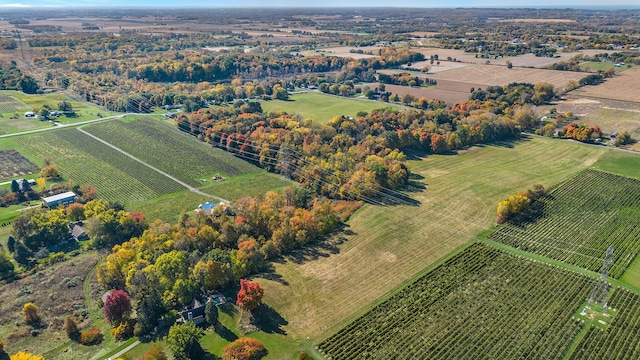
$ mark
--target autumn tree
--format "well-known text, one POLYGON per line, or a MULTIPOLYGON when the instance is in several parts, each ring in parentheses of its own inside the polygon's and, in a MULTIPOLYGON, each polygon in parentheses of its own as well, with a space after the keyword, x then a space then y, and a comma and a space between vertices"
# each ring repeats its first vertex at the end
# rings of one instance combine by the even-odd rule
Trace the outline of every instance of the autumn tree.
POLYGON ((236 305, 242 309, 242 310, 251 311, 256 308, 261 304, 264 293, 264 289, 260 285, 258 282, 254 282, 244 279, 240 279, 240 289, 237 295, 236 305))
POLYGON ((4 345, 3 341, 0 338, 0 354, 5 354, 4 345))
POLYGON ((60 173, 56 165, 54 164, 49 164, 51 165, 47 165, 41 170, 40 175, 40 177, 42 177, 46 179, 51 179, 58 178, 60 177, 60 173))
POLYGON ((36 182, 41 192, 45 191, 46 189, 46 178, 44 177, 38 177, 36 180, 36 182))
POLYGON ((10 356, 10 360, 45 360, 44 356, 36 355, 30 353, 19 351, 19 352, 10 356))
POLYGON ((80 332, 77 322, 72 316, 67 316, 69 317, 66 317, 63 324, 63 328, 70 339, 77 340, 79 336, 80 332))
POLYGON ((204 331, 191 322, 185 322, 187 323, 174 325, 169 329, 169 333, 165 339, 166 346, 173 352, 175 360, 184 360, 197 358, 197 356, 202 350, 199 343, 200 338, 204 335, 204 331))
POLYGON ((223 350, 223 354, 222 356, 223 360, 255 360, 259 359, 266 354, 266 350, 263 344, 258 340, 250 338, 239 338, 226 346, 223 350))
POLYGON ((131 301, 128 294, 122 290, 115 290, 107 297, 103 306, 103 313, 109 323, 113 325, 118 324, 128 317, 130 314, 132 309, 131 305, 131 301))
POLYGON ((29 325, 36 327, 36 326, 40 325, 41 319, 39 315, 38 314, 38 307, 34 304, 29 302, 24 305, 21 312, 24 316, 24 322, 29 325))
POLYGON ((162 345, 158 343, 157 343, 152 346, 150 350, 146 352, 140 360, 167 360, 168 358, 163 349, 162 345))

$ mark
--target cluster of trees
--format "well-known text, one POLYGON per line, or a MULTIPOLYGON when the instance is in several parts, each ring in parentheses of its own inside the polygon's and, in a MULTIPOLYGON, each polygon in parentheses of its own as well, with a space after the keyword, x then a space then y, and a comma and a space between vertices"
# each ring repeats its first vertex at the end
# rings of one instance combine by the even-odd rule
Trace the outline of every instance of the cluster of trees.
POLYGON ((158 320, 167 310, 188 304, 193 298, 204 292, 222 287, 265 269, 267 260, 324 236, 335 230, 341 223, 333 203, 328 200, 313 198, 302 189, 289 187, 283 194, 269 192, 257 198, 244 198, 231 208, 218 207, 211 216, 199 214, 194 217, 183 215, 178 224, 171 225, 156 220, 142 234, 114 247, 112 252, 97 269, 98 279, 106 288, 125 290, 136 300, 137 326, 143 333, 153 328, 158 320))
POLYGON ((476 89, 472 88, 469 100, 477 100, 482 102, 487 101, 492 101, 501 108, 496 108, 498 113, 509 106, 531 104, 540 105, 551 101, 555 96, 554 87, 552 83, 540 82, 535 84, 527 83, 513 83, 503 86, 489 86, 484 90, 480 88, 476 89))
POLYGON ((413 76, 408 73, 402 73, 387 75, 388 74, 378 73, 378 81, 383 84, 391 84, 409 86, 435 85, 436 85, 438 81, 428 78, 422 79, 417 76, 413 76))
POLYGON ((583 123, 579 124, 576 122, 571 122, 565 126, 558 132, 558 136, 562 138, 575 140, 583 142, 590 142, 602 137, 602 133, 600 129, 597 125, 591 126, 583 123))
POLYGON ((112 246, 132 237, 140 235, 146 228, 146 222, 142 213, 130 213, 124 210, 121 205, 108 203, 106 200, 92 200, 85 204, 77 203, 72 204, 66 208, 48 209, 32 209, 15 218, 12 224, 12 240, 9 249, 14 255, 14 259, 23 266, 31 267, 35 260, 46 257, 49 253, 49 249, 53 249, 62 242, 69 239, 69 222, 81 220, 85 221, 87 230, 93 241, 94 246, 101 247, 112 246))
POLYGON ((0 90, 19 90, 29 94, 34 94, 38 92, 39 86, 33 77, 24 74, 18 69, 15 61, 12 61, 8 64, 0 62, 0 90))
POLYGON ((497 209, 497 223, 501 224, 507 220, 523 212, 530 207, 531 203, 544 195, 546 191, 543 186, 539 184, 535 184, 531 190, 519 192, 510 196, 506 199, 500 202, 499 203, 497 209))

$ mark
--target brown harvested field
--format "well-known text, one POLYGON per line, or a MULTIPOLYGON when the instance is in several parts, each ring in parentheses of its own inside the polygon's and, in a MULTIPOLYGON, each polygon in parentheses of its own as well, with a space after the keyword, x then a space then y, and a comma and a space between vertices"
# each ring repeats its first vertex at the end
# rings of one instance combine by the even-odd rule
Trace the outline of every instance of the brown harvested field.
POLYGON ((569 19, 543 19, 525 18, 522 18, 518 19, 502 19, 498 21, 501 22, 508 22, 529 23, 575 23, 576 21, 577 20, 569 19))
POLYGON ((418 98, 423 97, 430 99, 439 99, 444 101, 449 105, 453 105, 468 100, 471 87, 475 87, 475 84, 464 83, 460 82, 453 82, 444 80, 446 81, 439 82, 436 87, 420 88, 397 85, 385 84, 386 91, 399 95, 410 94, 418 98))
POLYGON ((640 102, 640 67, 634 67, 634 68, 621 72, 616 76, 607 80, 602 84, 595 86, 589 86, 583 87, 572 92, 573 95, 577 96, 593 98, 598 98, 616 100, 634 102, 640 102))
POLYGON ((557 88, 561 88, 565 86, 569 80, 578 80, 584 77, 585 73, 541 69, 523 68, 516 68, 508 69, 504 66, 486 65, 478 65, 459 68, 427 75, 427 77, 438 81, 445 80, 474 84, 478 87, 482 87, 494 85, 504 85, 515 82, 524 83, 535 83, 544 81, 552 84, 557 88))
MULTIPOLYGON (((425 67, 429 68, 429 74, 436 73, 449 70, 456 69, 473 65, 469 63, 460 62, 446 61, 442 61, 438 64, 434 62, 433 66, 428 59, 427 61, 416 62, 412 63, 410 67, 406 65, 400 66, 404 69, 415 69, 419 70, 425 67)), ((378 72, 398 73, 398 70, 382 70, 378 72)))

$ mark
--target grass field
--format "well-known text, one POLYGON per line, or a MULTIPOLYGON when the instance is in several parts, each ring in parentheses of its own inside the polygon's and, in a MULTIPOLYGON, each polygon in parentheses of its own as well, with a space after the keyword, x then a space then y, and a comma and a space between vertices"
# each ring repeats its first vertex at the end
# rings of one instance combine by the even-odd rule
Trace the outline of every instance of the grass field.
POLYGON ((568 270, 557 269, 552 266, 517 256, 481 243, 475 243, 456 256, 397 292, 392 296, 330 337, 319 344, 319 348, 333 360, 358 358, 377 359, 401 358, 406 359, 561 359, 582 327, 580 321, 572 317, 589 295, 594 280, 568 270))
POLYGON ((356 314, 361 314, 381 297, 415 276, 448 253, 494 225, 496 220, 495 210, 498 202, 510 194, 540 183, 547 187, 567 179, 591 165, 611 150, 605 148, 541 138, 533 138, 502 146, 475 147, 456 155, 434 155, 409 161, 415 183, 427 189, 409 194, 421 202, 420 206, 379 207, 367 205, 352 216, 347 228, 348 234, 326 245, 298 253, 275 265, 280 281, 260 279, 265 288, 265 300, 289 322, 285 329, 290 336, 304 343, 308 339, 327 336, 356 314))
POLYGON ((310 92, 306 93, 296 94, 290 96, 290 100, 286 101, 279 100, 261 101, 261 105, 264 111, 282 111, 299 114, 305 118, 308 118, 320 123, 326 123, 336 116, 344 115, 347 116, 355 116, 359 111, 370 112, 373 110, 391 106, 398 107, 397 105, 390 104, 366 100, 358 100, 351 98, 347 98, 330 95, 317 92, 310 92))
POLYGON ((581 118, 581 121, 590 124, 597 124, 605 133, 610 134, 614 132, 620 132, 625 131, 629 132, 634 139, 638 139, 640 136, 640 111, 627 110, 623 109, 616 109, 600 107, 588 115, 581 118))
POLYGON ((119 148, 195 187, 202 185, 210 181, 212 176, 217 173, 225 177, 231 177, 257 171, 257 167, 235 157, 230 153, 217 149, 157 120, 145 118, 144 119, 125 123, 118 121, 112 121, 89 125, 84 127, 85 130, 119 148))
MULTIPOLYGON (((254 196, 264 192, 282 187, 283 184, 281 176, 261 170, 254 172, 231 178, 221 182, 216 182, 201 189, 206 193, 219 196, 231 201, 236 200, 244 196, 254 196)), ((157 219, 161 219, 162 221, 174 223, 178 220, 181 212, 191 213, 200 204, 212 199, 189 191, 185 191, 176 194, 172 194, 133 205, 129 208, 133 211, 139 211, 143 212, 149 221, 157 219)))
POLYGON ((95 186, 99 197, 112 201, 116 201, 126 205, 147 200, 166 194, 177 192, 184 189, 181 185, 163 176, 75 129, 65 129, 59 131, 16 137, 13 142, 37 159, 50 158, 58 167, 63 177, 72 181, 77 184, 89 184, 95 186))
POLYGON ((594 170, 588 170, 552 189, 521 216, 509 220, 489 237, 504 244, 568 263, 596 272, 600 270, 608 246, 614 246, 613 262, 609 271, 609 276, 619 279, 640 251, 640 212, 638 208, 640 201, 640 181, 594 170))
POLYGON ((29 111, 38 111, 42 106, 47 105, 53 110, 57 110, 59 102, 65 100, 70 102, 76 114, 75 117, 60 116, 56 119, 62 124, 70 124, 99 118, 99 114, 105 116, 113 114, 90 104, 78 102, 61 93, 37 94, 38 95, 27 94, 17 91, 0 91, 0 133, 12 133, 35 129, 51 127, 51 123, 47 121, 41 121, 35 118, 24 118, 24 112, 29 111), (14 113, 18 112, 17 117, 14 113))

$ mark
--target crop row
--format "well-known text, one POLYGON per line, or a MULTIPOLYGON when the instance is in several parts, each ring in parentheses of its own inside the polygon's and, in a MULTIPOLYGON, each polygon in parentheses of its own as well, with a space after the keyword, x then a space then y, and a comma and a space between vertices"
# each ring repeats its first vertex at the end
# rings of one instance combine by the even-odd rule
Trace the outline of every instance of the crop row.
POLYGON ((214 148, 153 119, 144 119, 127 123, 115 121, 101 123, 84 128, 89 132, 125 151, 193 186, 199 186, 198 179, 218 173, 224 176, 235 176, 257 170, 252 165, 225 152, 214 148))
POLYGON ((319 344, 318 349, 330 359, 464 359, 480 359, 561 358, 582 326, 572 315, 589 295, 593 281, 579 274, 519 257, 478 242, 401 290, 319 344))
POLYGON ((609 246, 614 246, 613 264, 609 272, 610 276, 617 278, 621 276, 640 251, 640 181, 594 170, 586 170, 568 181, 551 190, 525 214, 509 221, 492 234, 489 238, 520 249, 552 258, 593 271, 599 271, 603 263, 606 250, 609 246))
POLYGON ((41 158, 50 158, 58 167, 63 176, 78 184, 88 184, 96 187, 98 196, 107 200, 128 204, 153 198, 165 194, 173 193, 185 189, 181 185, 98 141, 74 129, 66 129, 53 132, 17 137, 15 141, 21 146, 27 148, 29 153, 41 158))
POLYGON ((570 360, 593 359, 640 359, 640 295, 632 293, 627 290, 617 288, 614 292, 609 302, 610 306, 618 310, 618 312, 610 325, 604 330, 594 326, 589 329, 572 354, 570 360))

